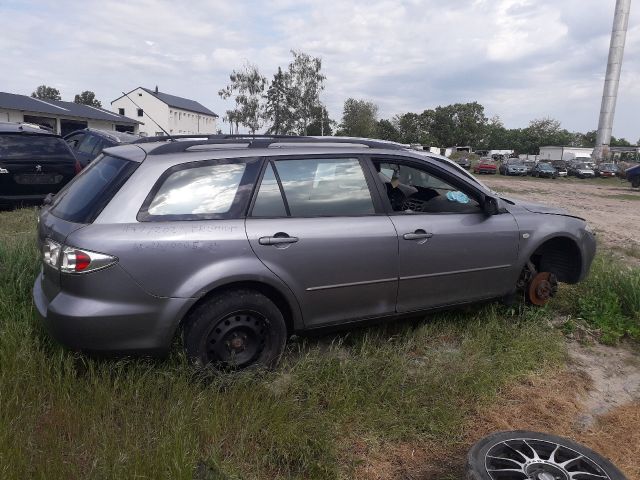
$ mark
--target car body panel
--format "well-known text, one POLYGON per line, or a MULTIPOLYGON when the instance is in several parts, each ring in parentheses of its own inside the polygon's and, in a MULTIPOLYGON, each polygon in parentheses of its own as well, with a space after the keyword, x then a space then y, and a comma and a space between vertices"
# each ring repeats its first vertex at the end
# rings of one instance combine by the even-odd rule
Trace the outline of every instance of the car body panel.
POLYGON ((406 312, 500 296, 509 292, 513 286, 505 273, 514 268, 517 258, 519 237, 516 223, 510 213, 491 216, 480 212, 460 214, 435 214, 395 215, 391 217, 400 238, 399 251, 400 256, 399 267, 400 282, 398 296, 398 312, 406 312), (420 229, 433 235, 425 241, 404 239, 403 235, 420 229))
POLYGON ((246 219, 247 236, 254 252, 267 268, 280 278, 293 292, 301 304, 305 325, 311 327, 365 317, 395 313, 398 278, 398 237, 391 221, 385 214, 356 217, 333 217, 269 219, 251 218, 246 219), (294 243, 282 245, 260 245, 259 238, 273 236, 278 233, 285 233, 300 240, 294 243))

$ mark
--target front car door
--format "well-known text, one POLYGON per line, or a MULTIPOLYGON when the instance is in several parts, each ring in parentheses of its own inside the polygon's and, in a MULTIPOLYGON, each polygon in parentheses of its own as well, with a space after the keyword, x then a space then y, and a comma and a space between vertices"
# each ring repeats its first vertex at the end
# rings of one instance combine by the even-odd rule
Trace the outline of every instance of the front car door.
POLYGON ((399 241, 399 285, 397 305, 398 312, 407 312, 474 301, 506 294, 514 288, 512 270, 517 258, 519 236, 517 224, 510 213, 487 216, 482 209, 478 191, 450 173, 428 162, 399 157, 372 159, 379 187, 386 196, 391 219, 398 233, 399 241))
POLYGON ((324 156, 316 158, 275 158, 266 163, 262 180, 246 222, 246 230, 252 248, 261 261, 291 289, 299 301, 306 327, 313 327, 345 321, 394 313, 397 289, 397 261, 398 243, 396 231, 388 216, 382 210, 370 169, 363 169, 362 160, 357 157, 324 156))

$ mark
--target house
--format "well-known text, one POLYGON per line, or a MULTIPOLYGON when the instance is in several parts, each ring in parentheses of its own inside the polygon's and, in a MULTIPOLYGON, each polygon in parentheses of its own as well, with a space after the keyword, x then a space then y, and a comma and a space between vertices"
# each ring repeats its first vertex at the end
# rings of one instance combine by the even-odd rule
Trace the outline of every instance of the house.
POLYGON ((164 135, 162 129, 166 130, 170 134, 178 135, 183 134, 213 134, 217 132, 216 123, 218 115, 196 101, 158 91, 158 87, 153 90, 142 87, 138 87, 111 102, 112 110, 121 115, 130 115, 144 123, 139 129, 140 134, 150 136, 164 135), (158 128, 158 123, 162 128, 158 128))
POLYGON ((89 127, 99 129, 117 131, 137 132, 140 122, 101 108, 70 102, 51 100, 43 100, 24 95, 0 92, 0 122, 24 122, 36 124, 49 128, 58 134, 65 135, 73 131, 89 127))

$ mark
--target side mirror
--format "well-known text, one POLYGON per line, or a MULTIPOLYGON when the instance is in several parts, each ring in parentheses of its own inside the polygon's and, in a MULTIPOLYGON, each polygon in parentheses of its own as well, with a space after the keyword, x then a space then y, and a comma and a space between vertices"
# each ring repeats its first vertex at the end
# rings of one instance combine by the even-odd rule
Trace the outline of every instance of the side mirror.
POLYGON ((498 204, 498 200, 494 197, 486 196, 483 205, 483 209, 484 213, 488 216, 496 215, 496 214, 500 213, 499 205, 498 204))
POLYGON ((44 198, 43 202, 43 206, 47 206, 52 204, 54 195, 51 193, 50 193, 44 198))

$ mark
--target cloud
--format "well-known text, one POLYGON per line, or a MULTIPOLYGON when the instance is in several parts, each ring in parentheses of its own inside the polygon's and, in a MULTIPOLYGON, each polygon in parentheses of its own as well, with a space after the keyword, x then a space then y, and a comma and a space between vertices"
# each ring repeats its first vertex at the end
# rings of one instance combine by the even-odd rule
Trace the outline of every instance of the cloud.
MULTIPOLYGON (((230 105, 217 96, 218 90, 226 85, 230 71, 248 61, 257 65, 269 79, 279 66, 287 66, 290 49, 299 49, 322 58, 327 81, 322 97, 333 117, 339 120, 346 97, 370 99, 379 105, 383 117, 457 102, 477 100, 486 106, 488 115, 499 114, 507 126, 518 127, 537 117, 550 116, 561 120, 566 128, 585 131, 596 128, 614 7, 614 3, 600 0, 472 0, 348 1, 274 0, 267 2, 225 2, 217 0, 192 0, 188 5, 167 0, 140 0, 133 2, 87 0, 80 9, 70 0, 47 4, 33 1, 4 0, 0 5, 4 34, 0 37, 2 90, 28 94, 43 82, 58 87, 66 99, 85 89, 94 90, 104 104, 136 86, 158 87, 163 91, 195 99, 222 115, 230 105)), ((635 141, 640 135, 635 118, 640 105, 640 63, 631 61, 640 54, 640 17, 632 10, 613 134, 635 141)))

